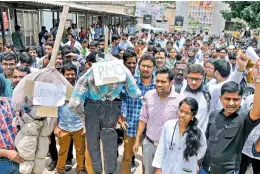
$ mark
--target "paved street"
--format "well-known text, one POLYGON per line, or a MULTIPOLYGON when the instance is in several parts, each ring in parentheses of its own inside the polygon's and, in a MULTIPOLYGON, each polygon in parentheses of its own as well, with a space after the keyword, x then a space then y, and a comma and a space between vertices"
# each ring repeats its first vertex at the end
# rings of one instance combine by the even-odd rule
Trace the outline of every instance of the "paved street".
MULTIPOLYGON (((140 147, 138 152, 136 156, 136 161, 137 169, 134 174, 142 174, 142 151, 141 147, 140 147)), ((119 155, 120 155, 118 159, 118 170, 117 170, 116 174, 120 174, 121 168, 122 157, 123 151, 123 146, 120 146, 119 151, 119 155)), ((73 169, 69 172, 66 174, 77 174, 76 169, 76 161, 75 157, 76 157, 75 153, 75 149, 73 152, 74 156, 73 163, 74 164, 73 169)), ((46 170, 42 173, 45 174, 54 174, 55 172, 56 171, 50 172, 46 170)), ((250 170, 246 173, 249 174, 253 174, 251 167, 250 170)), ((48 159, 47 162, 48 165, 50 163, 50 159, 48 159)))
MULTIPOLYGON (((134 174, 141 174, 142 172, 142 151, 141 147, 140 147, 138 152, 136 156, 136 161, 137 169, 134 174)), ((119 155, 120 155, 118 159, 118 169, 116 174, 120 174, 121 169, 121 165, 123 152, 123 145, 119 147, 119 155)), ((73 169, 69 172, 66 174, 74 174, 78 173, 76 171, 76 161, 75 156, 76 158, 75 148, 73 151, 74 156, 73 163, 74 164, 73 169)), ((43 173, 44 174, 54 174, 55 172, 56 171, 50 172, 46 169, 45 170, 43 173)), ((47 162, 48 165, 50 163, 50 159, 48 159, 47 162)))

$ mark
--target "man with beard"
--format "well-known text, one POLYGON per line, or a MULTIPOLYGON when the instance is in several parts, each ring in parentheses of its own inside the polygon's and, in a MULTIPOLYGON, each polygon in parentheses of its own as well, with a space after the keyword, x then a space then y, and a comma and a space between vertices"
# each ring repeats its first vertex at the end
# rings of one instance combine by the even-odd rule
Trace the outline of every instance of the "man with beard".
MULTIPOLYGON (((65 103, 65 104, 60 107, 59 106, 58 115, 58 122, 55 126, 54 133, 58 138, 59 145, 60 147, 58 155, 57 168, 57 174, 62 174, 66 171, 68 171, 68 165, 66 166, 68 163, 68 158, 67 158, 71 144, 72 139, 75 147, 77 159, 77 172, 80 174, 84 174, 84 164, 85 136, 84 125, 82 121, 79 116, 73 114, 68 107, 68 102, 65 103)), ((62 67, 61 71, 64 76, 69 82, 74 87, 76 80, 77 69, 76 66, 71 63, 67 63, 62 66, 62 67)))
MULTIPOLYGON (((120 115, 119 122, 125 130, 124 137, 124 150, 122 164, 122 170, 124 174, 129 174, 135 172, 135 163, 133 159, 131 165, 131 160, 134 155, 133 149, 132 148, 135 142, 138 125, 140 114, 139 115, 142 105, 141 99, 136 99, 132 98, 129 94, 126 94, 126 99, 122 103, 122 112, 123 117, 120 115), (131 173, 130 170, 130 165, 131 167, 131 173)), ((137 86, 141 91, 143 97, 146 93, 146 92, 155 88, 154 83, 153 71, 155 68, 155 60, 153 56, 149 54, 144 54, 139 61, 140 73, 139 77, 135 78, 137 86)), ((124 54, 124 63, 129 70, 134 74, 137 60, 137 55, 134 51, 130 50, 126 50, 124 54)))
POLYGON ((60 51, 59 50, 56 60, 55 67, 60 73, 61 71, 63 61, 62 56, 60 51))
POLYGON ((173 70, 174 72, 174 87, 176 92, 179 93, 180 93, 181 90, 184 84, 185 87, 187 85, 187 81, 184 78, 186 72, 187 64, 183 61, 177 61, 173 70))
MULTIPOLYGON (((240 83, 244 71, 248 61, 248 57, 244 55, 237 58, 238 66, 234 73, 228 78, 229 74, 226 78, 222 79, 219 75, 222 71, 218 72, 215 68, 215 74, 219 79, 224 80, 214 86, 210 87, 208 92, 205 91, 205 86, 203 86, 203 80, 205 73, 204 67, 198 64, 192 64, 188 66, 187 73, 187 86, 183 86, 181 93, 182 94, 186 97, 191 97, 197 100, 200 105, 198 112, 196 116, 198 120, 198 126, 204 131, 206 131, 207 126, 210 112, 218 105, 218 100, 220 96, 220 91, 223 84, 228 81, 234 81, 238 83, 240 83)), ((228 70, 224 72, 230 73, 230 69, 227 69, 228 70)), ((230 68, 230 66, 226 66, 228 67, 230 68)))
POLYGON ((156 71, 155 89, 148 91, 145 95, 143 101, 143 105, 140 112, 140 119, 138 124, 138 128, 133 149, 135 153, 137 153, 141 136, 146 128, 145 138, 143 142, 143 163, 145 170, 144 174, 150 174, 155 173, 155 169, 152 165, 153 158, 155 154, 159 141, 161 134, 162 128, 165 122, 169 120, 177 118, 178 109, 178 105, 182 98, 180 94, 176 93, 172 87, 173 85, 173 80, 174 76, 171 70, 165 67, 157 70, 156 71))

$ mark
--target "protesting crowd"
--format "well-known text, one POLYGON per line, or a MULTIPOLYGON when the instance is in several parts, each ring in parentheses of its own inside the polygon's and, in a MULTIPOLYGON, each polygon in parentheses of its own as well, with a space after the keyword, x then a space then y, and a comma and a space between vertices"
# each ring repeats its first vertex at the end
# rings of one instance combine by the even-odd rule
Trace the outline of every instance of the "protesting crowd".
POLYGON ((259 32, 242 32, 240 36, 235 37, 222 31, 221 35, 211 35, 206 31, 194 32, 182 31, 149 33, 144 29, 136 31, 133 26, 108 26, 108 37, 105 33, 103 23, 90 26, 85 32, 84 27, 79 30, 75 24, 64 30, 60 48, 56 59, 55 68, 60 72, 59 76, 66 79, 74 88, 70 100, 58 108, 58 119, 40 118, 35 118, 31 107, 26 104, 20 112, 15 111, 14 104, 17 100, 15 93, 26 90, 19 87, 25 77, 41 71, 49 65, 58 28, 58 24, 48 32, 44 25, 39 35, 39 45, 25 47, 24 38, 19 26, 15 26, 15 31, 12 35, 12 42, 1 48, 0 59, 0 158, 0 174, 42 174, 45 166, 45 157, 51 158, 51 163, 47 165, 47 170, 52 171, 56 169, 56 174, 62 174, 72 170, 73 148, 76 152, 76 169, 79 174, 101 174, 104 170, 106 174, 116 173, 119 153, 117 148, 123 145, 123 153, 121 173, 126 174, 134 173, 136 169, 136 154, 142 148, 142 170, 144 174, 245 174, 251 165, 255 174, 260 174, 260 63, 259 56, 260 50, 256 48, 259 32), (106 60, 108 56, 123 61, 126 80, 121 82, 96 86, 94 77, 92 65, 106 60), (258 59, 254 59, 245 53, 248 47, 252 47, 258 59), (41 143, 39 136, 44 138, 49 143, 41 143), (105 43, 106 37, 109 39, 108 51, 105 43), (245 96, 247 89, 252 90, 250 94, 245 96), (42 153, 42 148, 48 153, 42 153), (31 155, 25 155, 32 151, 31 155))

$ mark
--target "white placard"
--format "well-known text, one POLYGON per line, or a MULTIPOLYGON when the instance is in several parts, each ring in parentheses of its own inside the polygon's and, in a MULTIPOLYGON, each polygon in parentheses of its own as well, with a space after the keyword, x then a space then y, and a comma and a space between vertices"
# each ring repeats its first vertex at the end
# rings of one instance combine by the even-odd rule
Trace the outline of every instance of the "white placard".
POLYGON ((125 67, 124 66, 123 61, 119 60, 110 60, 112 61, 107 61, 94 63, 92 64, 94 76, 95 84, 97 86, 114 83, 120 82, 124 82, 126 79, 125 67))
POLYGON ((49 83, 39 82, 35 82, 34 90, 33 105, 50 106, 61 106, 65 103, 66 95, 66 86, 64 85, 55 84, 49 83))

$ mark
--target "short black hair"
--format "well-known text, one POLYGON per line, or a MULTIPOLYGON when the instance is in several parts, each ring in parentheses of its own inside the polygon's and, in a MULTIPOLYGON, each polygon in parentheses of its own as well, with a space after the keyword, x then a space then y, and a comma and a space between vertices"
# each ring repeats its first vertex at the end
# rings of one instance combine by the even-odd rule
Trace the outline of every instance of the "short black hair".
POLYGON ((15 31, 16 31, 20 30, 20 26, 19 25, 15 25, 15 31))
POLYGON ((230 74, 231 68, 229 62, 223 59, 218 59, 214 61, 215 72, 216 71, 218 71, 220 75, 224 78, 228 77, 230 74))
POLYGON ((75 47, 74 46, 71 50, 72 53, 77 54, 79 55, 80 53, 80 51, 75 47))
POLYGON ((64 55, 71 53, 71 48, 67 45, 66 45, 62 47, 62 56, 66 56, 64 55))
POLYGON ((99 42, 105 42, 105 37, 101 37, 99 40, 99 42))
POLYGON ((203 67, 199 64, 190 64, 187 69, 187 72, 188 74, 193 73, 200 73, 202 75, 206 74, 205 73, 204 67, 203 67))
POLYGON ((15 64, 17 62, 17 58, 15 54, 13 53, 8 53, 4 54, 4 55, 2 59, 1 60, 1 64, 4 59, 6 61, 15 60, 15 64))
POLYGON ((95 63, 96 62, 96 58, 97 52, 91 52, 86 58, 86 63, 88 63, 88 61, 91 62, 95 63))
POLYGON ((221 96, 223 96, 226 92, 229 93, 233 93, 238 92, 238 95, 241 96, 243 95, 243 90, 241 86, 239 86, 241 85, 233 81, 229 81, 229 82, 224 83, 222 87, 221 88, 221 96))
POLYGON ((226 48, 224 47, 223 47, 219 49, 219 53, 222 49, 223 50, 227 53, 228 52, 226 48))
POLYGON ((26 52, 23 52, 19 55, 19 59, 21 64, 26 63, 30 65, 31 66, 33 64, 34 60, 33 56, 26 52))
POLYGON ((238 55, 234 52, 230 53, 228 53, 228 58, 232 60, 236 60, 237 56, 238 55))
POLYGON ((154 55, 155 46, 153 45, 149 45, 147 49, 147 51, 152 52, 153 52, 154 55))
POLYGON ((112 42, 114 42, 116 40, 121 39, 121 37, 119 35, 115 34, 113 35, 112 36, 112 42))
POLYGON ((88 40, 87 39, 83 39, 81 42, 82 44, 87 43, 88 43, 88 40))
POLYGON ((171 44, 171 46, 173 46, 173 42, 171 41, 167 41, 166 45, 171 44))
POLYGON ((77 67, 70 62, 64 64, 63 65, 61 69, 62 74, 64 75, 65 71, 68 70, 72 70, 76 73, 74 74, 77 74, 77 67))
POLYGON ((178 53, 177 54, 175 57, 177 61, 182 59, 182 55, 178 53))
POLYGON ((27 72, 25 73, 29 74, 31 73, 30 69, 26 66, 18 66, 14 68, 16 69, 14 70, 17 70, 21 72, 27 72))
POLYGON ((26 52, 32 51, 36 51, 37 53, 37 50, 35 46, 30 46, 26 48, 26 52))
POLYGON ((154 54, 156 54, 162 52, 165 54, 166 57, 166 50, 162 47, 156 47, 154 50, 154 54))
POLYGON ((97 47, 99 43, 99 41, 91 41, 89 44, 89 46, 92 46, 97 47))
POLYGON ((139 65, 140 65, 142 61, 148 60, 152 61, 154 68, 156 65, 156 61, 153 55, 149 54, 143 54, 139 60, 139 65))
POLYGON ((170 82, 171 81, 174 79, 174 74, 172 70, 166 67, 162 67, 164 68, 160 68, 156 70, 155 75, 160 74, 168 74, 168 78, 170 82))
POLYGON ((137 55, 135 51, 135 50, 130 49, 126 49, 123 55, 123 61, 126 62, 128 58, 133 57, 135 57, 137 62, 137 56, 137 55))
POLYGON ((53 41, 49 41, 45 43, 45 46, 51 46, 53 49, 54 45, 54 42, 53 41))

